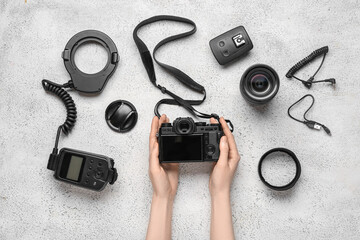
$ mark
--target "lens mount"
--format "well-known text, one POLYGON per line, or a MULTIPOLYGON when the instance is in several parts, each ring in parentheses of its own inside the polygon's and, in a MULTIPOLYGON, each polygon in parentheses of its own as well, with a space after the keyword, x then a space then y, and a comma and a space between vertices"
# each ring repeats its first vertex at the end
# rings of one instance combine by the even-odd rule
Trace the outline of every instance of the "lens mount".
POLYGON ((247 69, 242 76, 240 83, 240 89, 241 93, 246 100, 251 103, 256 104, 262 104, 266 103, 275 97, 279 89, 280 83, 279 78, 275 70, 269 66, 264 64, 256 64, 247 69))

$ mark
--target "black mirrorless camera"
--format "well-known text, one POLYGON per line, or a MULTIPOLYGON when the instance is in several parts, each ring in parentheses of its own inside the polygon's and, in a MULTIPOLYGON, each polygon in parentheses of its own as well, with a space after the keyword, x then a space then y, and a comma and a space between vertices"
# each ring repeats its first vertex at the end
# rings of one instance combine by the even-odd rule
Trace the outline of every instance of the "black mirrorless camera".
POLYGON ((205 122, 196 122, 191 118, 178 118, 172 123, 163 123, 160 128, 158 133, 159 149, 159 160, 164 163, 177 162, 188 162, 217 161, 220 154, 219 146, 220 138, 224 135, 220 124, 208 124, 205 122))

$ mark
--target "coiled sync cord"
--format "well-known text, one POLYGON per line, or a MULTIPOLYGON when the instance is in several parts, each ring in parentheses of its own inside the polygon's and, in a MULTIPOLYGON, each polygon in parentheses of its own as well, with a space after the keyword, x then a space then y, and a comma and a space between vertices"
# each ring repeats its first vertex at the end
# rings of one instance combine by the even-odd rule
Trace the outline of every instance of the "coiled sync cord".
POLYGON ((312 53, 297 63, 292 67, 290 69, 286 74, 286 77, 290 79, 292 77, 303 83, 306 87, 310 89, 313 83, 328 82, 335 84, 336 82, 334 78, 324 79, 326 80, 320 80, 314 81, 314 78, 322 66, 324 62, 326 55, 329 51, 329 47, 325 46, 312 52, 312 53), (294 74, 306 65, 308 64, 316 58, 322 55, 323 55, 323 58, 320 65, 316 71, 308 80, 304 80, 294 76, 294 74))
POLYGON ((301 98, 291 105, 288 109, 288 113, 289 117, 296 121, 304 124, 310 128, 313 129, 319 130, 322 128, 324 129, 327 134, 331 136, 331 132, 329 128, 328 128, 324 125, 320 123, 306 118, 306 115, 308 112, 312 107, 314 105, 315 99, 312 94, 307 94, 301 98), (312 98, 312 102, 308 109, 307 109, 303 115, 304 120, 301 120, 297 119, 291 115, 290 110, 297 104, 306 98, 306 97, 310 97, 312 98))
POLYGON ((54 94, 60 98, 63 102, 65 106, 67 111, 67 115, 66 119, 64 123, 58 127, 57 135, 56 136, 55 145, 53 150, 52 155, 57 155, 58 149, 58 144, 60 136, 61 131, 66 135, 69 133, 74 126, 76 121, 77 115, 76 107, 74 102, 72 98, 69 94, 64 88, 72 88, 73 85, 71 80, 64 84, 63 85, 57 84, 48 80, 42 80, 42 85, 45 90, 45 91, 50 92, 54 94))

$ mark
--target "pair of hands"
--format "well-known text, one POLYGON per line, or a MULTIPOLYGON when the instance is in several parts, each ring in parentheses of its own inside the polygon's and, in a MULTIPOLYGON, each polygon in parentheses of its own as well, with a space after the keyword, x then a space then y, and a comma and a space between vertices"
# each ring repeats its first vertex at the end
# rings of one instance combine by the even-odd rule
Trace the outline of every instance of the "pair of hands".
MULTIPOLYGON (((160 164, 158 156, 159 156, 159 146, 156 135, 162 123, 167 123, 169 120, 166 115, 162 115, 160 119, 155 116, 152 122, 149 143, 149 173, 153 188, 153 193, 155 197, 161 198, 174 199, 177 190, 179 173, 179 163, 174 163, 160 164)), ((234 138, 224 118, 220 118, 220 123, 222 127, 224 134, 220 141, 220 153, 219 160, 214 164, 212 172, 210 176, 209 185, 210 194, 212 198, 218 195, 230 195, 230 189, 233 177, 240 158, 234 138)), ((215 119, 211 117, 210 122, 213 123, 218 123, 215 119)))

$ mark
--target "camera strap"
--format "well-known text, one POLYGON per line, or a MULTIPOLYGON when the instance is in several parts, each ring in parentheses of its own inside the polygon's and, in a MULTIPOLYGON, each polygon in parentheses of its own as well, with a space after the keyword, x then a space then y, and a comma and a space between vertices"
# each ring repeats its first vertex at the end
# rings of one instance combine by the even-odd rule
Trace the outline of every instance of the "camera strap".
MULTIPOLYGON (((172 99, 162 99, 155 105, 154 112, 156 116, 161 117, 158 109, 161 104, 176 105, 182 106, 195 116, 202 118, 210 118, 212 117, 219 120, 219 116, 216 114, 208 114, 197 111, 193 106, 199 105, 205 101, 206 97, 206 92, 204 87, 196 82, 189 76, 179 69, 161 62, 156 57, 156 51, 162 46, 168 43, 191 35, 196 32, 196 24, 189 19, 175 16, 162 15, 152 17, 141 22, 136 26, 133 33, 133 37, 141 56, 142 60, 151 82, 164 94, 166 94, 172 97, 172 99), (138 30, 145 25, 164 20, 184 23, 191 25, 192 29, 186 32, 170 36, 159 42, 155 47, 153 51, 153 57, 156 63, 166 71, 191 89, 204 95, 201 100, 185 100, 156 82, 156 78, 154 66, 151 54, 144 42, 138 37, 138 30)), ((233 126, 230 120, 225 121, 231 126, 231 131, 233 130, 233 126)))

